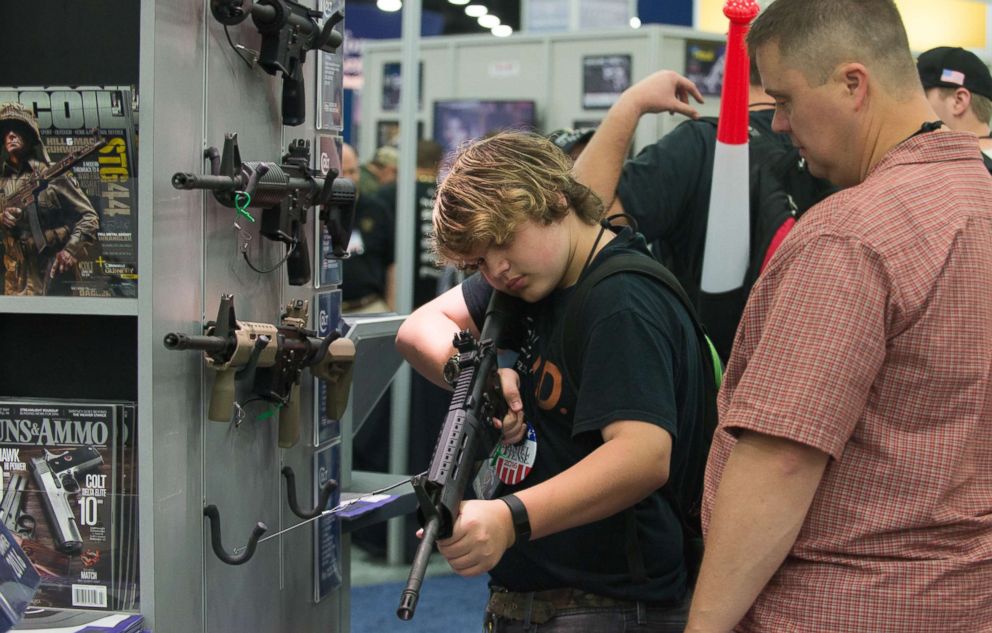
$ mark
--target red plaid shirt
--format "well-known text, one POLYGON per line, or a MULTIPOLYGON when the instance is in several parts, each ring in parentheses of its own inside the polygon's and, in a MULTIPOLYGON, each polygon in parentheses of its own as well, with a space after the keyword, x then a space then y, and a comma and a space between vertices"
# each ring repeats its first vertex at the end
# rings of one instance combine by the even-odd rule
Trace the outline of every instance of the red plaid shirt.
POLYGON ((916 136, 891 150, 860 185, 838 193, 808 212, 782 245, 752 293, 739 328, 719 401, 720 422, 707 467, 703 515, 707 527, 719 479, 736 440, 729 431, 745 429, 786 438, 823 450, 832 457, 793 549, 736 630, 746 632, 916 633, 958 631, 992 631, 992 180, 984 167, 973 135, 938 131, 916 136))

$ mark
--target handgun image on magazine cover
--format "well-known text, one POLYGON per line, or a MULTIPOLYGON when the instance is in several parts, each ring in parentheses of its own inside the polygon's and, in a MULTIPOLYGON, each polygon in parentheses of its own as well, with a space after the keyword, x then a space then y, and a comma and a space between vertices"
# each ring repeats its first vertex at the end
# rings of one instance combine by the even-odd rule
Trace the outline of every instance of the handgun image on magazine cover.
POLYGON ((94 447, 84 446, 55 455, 46 449, 43 457, 32 457, 29 462, 32 473, 41 495, 48 518, 57 550, 67 554, 77 554, 82 550, 83 540, 69 499, 77 494, 80 488, 78 477, 83 474, 94 471, 103 464, 103 457, 94 447))

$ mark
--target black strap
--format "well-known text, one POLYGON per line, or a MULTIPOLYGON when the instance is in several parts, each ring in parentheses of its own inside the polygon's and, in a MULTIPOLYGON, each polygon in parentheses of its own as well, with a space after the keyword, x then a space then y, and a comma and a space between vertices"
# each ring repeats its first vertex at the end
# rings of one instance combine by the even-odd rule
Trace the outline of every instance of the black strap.
MULTIPOLYGON (((639 273, 658 280, 679 299, 693 323, 705 372, 703 421, 706 445, 710 442, 717 425, 716 395, 719 385, 716 376, 723 367, 717 367, 715 353, 690 299, 672 273, 655 259, 641 253, 624 253, 614 255, 579 279, 564 313, 569 315, 553 335, 552 348, 561 350, 563 376, 571 385, 572 390, 577 393, 581 383, 582 355, 587 338, 581 333, 582 316, 589 294, 594 286, 607 277, 622 272, 639 273)), ((691 550, 700 538, 699 507, 684 508, 670 486, 664 486, 662 493, 677 515, 683 528, 684 547, 687 561, 698 565, 698 561, 690 561, 691 550)), ((642 550, 637 533, 636 516, 631 507, 626 512, 626 552, 629 570, 634 579, 647 578, 642 550)), ((690 568, 690 576, 695 572, 690 568)))
MULTIPOLYGON (((699 319, 693 304, 679 282, 670 271, 656 260, 646 255, 635 253, 615 254, 579 280, 568 303, 565 314, 570 315, 582 315, 589 294, 594 286, 604 279, 620 272, 630 272, 643 274, 659 281, 678 298, 690 317, 701 346, 700 350, 706 360, 705 367, 712 367, 712 359, 709 354, 706 333, 699 319)), ((561 329, 560 342, 564 345, 562 358, 565 377, 570 381, 573 389, 577 391, 581 380, 581 354, 585 340, 580 334, 581 317, 574 316, 564 321, 561 329)))

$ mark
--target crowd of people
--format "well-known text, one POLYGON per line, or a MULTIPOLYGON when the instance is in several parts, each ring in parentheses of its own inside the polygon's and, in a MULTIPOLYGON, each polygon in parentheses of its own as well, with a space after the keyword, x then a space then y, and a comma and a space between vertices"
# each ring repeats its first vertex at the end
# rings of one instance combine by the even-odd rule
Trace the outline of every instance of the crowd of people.
POLYGON ((822 631, 921 632, 986 630, 992 620, 992 307, 991 76, 983 61, 960 48, 940 47, 914 58, 894 0, 778 0, 761 11, 747 37, 753 67, 749 117, 753 134, 790 151, 818 189, 749 286, 747 301, 733 319, 712 440, 705 429, 707 351, 695 335, 696 312, 659 280, 631 269, 599 277, 579 311, 569 301, 580 282, 619 259, 656 258, 669 265, 697 306, 716 125, 701 119, 691 102, 703 100, 694 83, 671 71, 658 71, 625 91, 596 130, 555 134, 551 140, 525 132, 502 132, 474 142, 452 158, 433 198, 431 235, 438 260, 469 274, 465 281, 419 307, 402 325, 396 345, 421 374, 441 387, 454 333, 466 328, 478 336, 492 292, 517 297, 524 332, 515 359, 500 369, 500 384, 510 412, 497 423, 504 445, 526 446, 522 472, 463 502, 451 535, 438 548, 458 574, 491 576, 484 630, 504 632, 653 631, 822 631), (690 119, 630 161, 623 161, 639 118, 658 111, 682 114, 690 119), (581 378, 573 382, 563 370, 565 355, 554 336, 567 320, 582 326, 581 378), (698 509, 705 548, 700 565, 692 555, 691 515, 698 509), (685 508, 680 494, 699 486, 698 507, 685 508))

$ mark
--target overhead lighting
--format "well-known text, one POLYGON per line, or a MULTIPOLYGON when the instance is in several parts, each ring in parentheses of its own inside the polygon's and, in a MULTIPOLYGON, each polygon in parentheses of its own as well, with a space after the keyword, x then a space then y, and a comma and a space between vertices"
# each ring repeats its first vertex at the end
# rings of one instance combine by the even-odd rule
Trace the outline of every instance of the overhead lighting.
POLYGON ((448 0, 449 3, 454 5, 458 5, 459 6, 468 4, 471 0, 448 0))
POLYGON ((488 10, 486 6, 479 4, 471 4, 465 7, 465 14, 471 17, 477 18, 488 13, 488 10))
POLYGON ((507 37, 513 33, 513 28, 506 24, 501 24, 491 29, 492 34, 497 37, 507 37))
POLYGON ((630 27, 634 29, 640 28, 642 24, 640 18, 635 16, 630 18, 629 23, 630 27))
POLYGON ((482 28, 491 29, 501 24, 500 18, 494 14, 486 14, 478 17, 478 23, 482 28))
POLYGON ((377 0, 376 4, 379 9, 386 12, 395 12, 401 10, 402 6, 402 0, 377 0))

